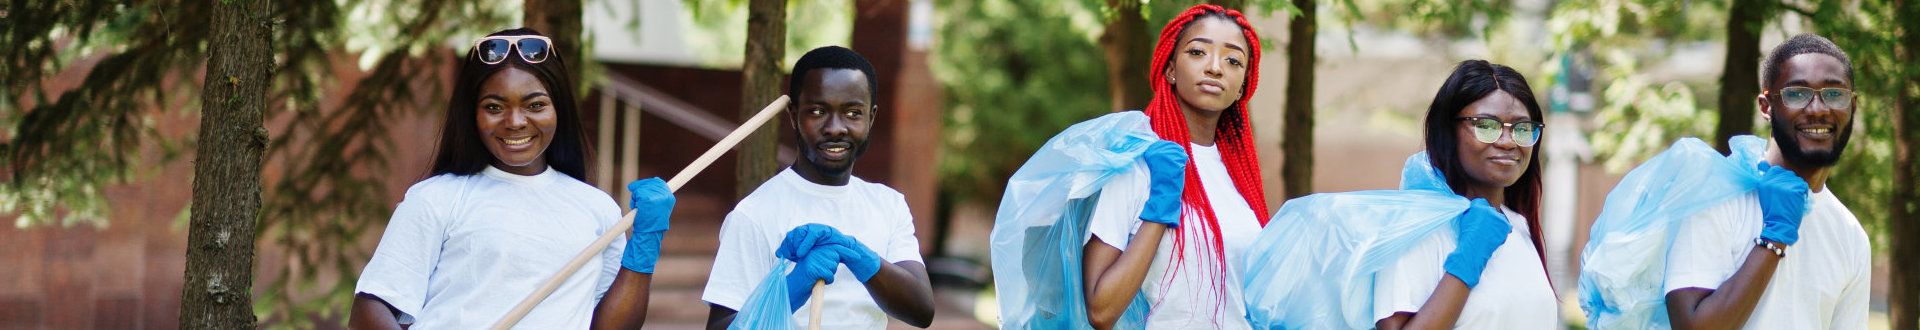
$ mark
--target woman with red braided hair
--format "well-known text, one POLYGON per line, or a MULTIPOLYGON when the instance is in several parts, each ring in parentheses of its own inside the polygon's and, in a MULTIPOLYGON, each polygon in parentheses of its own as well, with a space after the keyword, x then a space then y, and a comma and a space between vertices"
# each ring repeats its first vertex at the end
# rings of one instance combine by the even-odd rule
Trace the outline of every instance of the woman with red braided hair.
POLYGON ((1211 5, 1198 5, 1176 16, 1161 33, 1149 75, 1154 98, 1144 111, 1121 111, 1078 123, 1055 135, 1009 178, 989 240, 1003 329, 1151 329, 1185 328, 1250 329, 1241 293, 1242 257, 1260 233, 1268 213, 1246 105, 1256 87, 1260 46, 1258 37, 1241 13, 1211 5))
POLYGON ((1176 16, 1163 30, 1154 52, 1150 81, 1154 96, 1144 112, 1158 141, 1142 155, 1148 175, 1119 175, 1106 185, 1093 208, 1088 227, 1091 234, 1084 246, 1083 271, 1088 321, 1096 328, 1111 328, 1138 295, 1142 295, 1150 308, 1145 320, 1147 328, 1194 328, 1249 329, 1240 295, 1240 257, 1258 234, 1268 214, 1246 102, 1258 84, 1259 38, 1240 12, 1212 5, 1197 5, 1176 16))

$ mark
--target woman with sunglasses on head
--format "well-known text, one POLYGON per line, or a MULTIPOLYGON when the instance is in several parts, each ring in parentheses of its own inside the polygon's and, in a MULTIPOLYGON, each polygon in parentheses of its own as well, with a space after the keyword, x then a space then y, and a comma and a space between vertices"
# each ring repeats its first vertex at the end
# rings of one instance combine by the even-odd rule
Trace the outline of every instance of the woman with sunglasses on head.
POLYGON ((1140 294, 1151 308, 1146 317, 1146 328, 1194 328, 1249 329, 1240 295, 1240 265, 1237 261, 1263 226, 1267 210, 1246 103, 1257 85, 1260 40, 1241 13, 1212 5, 1198 5, 1178 15, 1163 30, 1155 51, 1150 80, 1155 95, 1144 112, 1159 139, 1141 155, 1150 173, 1144 176, 1119 176, 1106 185, 1092 210, 1084 250, 1083 271, 1088 320, 1096 329, 1112 328, 1140 294))
MULTIPOLYGON (((581 250, 622 219, 621 209, 607 194, 586 183, 588 149, 574 93, 564 63, 551 52, 551 40, 528 28, 500 31, 478 40, 459 69, 430 176, 409 188, 359 279, 349 326, 356 329, 474 329, 492 325, 581 250)), ((674 199, 663 182, 653 177, 627 185, 633 196, 629 204, 638 211, 625 245, 612 244, 563 284, 517 323, 524 328, 638 328, 645 319, 649 281, 674 199)))
POLYGON ((1546 275, 1538 216, 1541 182, 1538 158, 1534 157, 1542 132, 1542 111, 1523 75, 1508 67, 1476 59, 1460 63, 1436 94, 1425 120, 1425 148, 1433 169, 1437 170, 1452 193, 1471 200, 1466 211, 1453 220, 1454 235, 1429 235, 1376 275, 1372 314, 1379 329, 1428 329, 1451 328, 1492 329, 1548 329, 1557 325, 1557 300, 1546 275))

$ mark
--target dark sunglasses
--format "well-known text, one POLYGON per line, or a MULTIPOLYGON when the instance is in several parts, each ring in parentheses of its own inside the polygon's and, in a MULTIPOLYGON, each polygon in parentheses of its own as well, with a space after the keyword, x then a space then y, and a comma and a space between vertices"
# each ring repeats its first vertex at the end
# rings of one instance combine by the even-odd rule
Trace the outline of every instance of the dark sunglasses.
POLYGON ((1514 143, 1522 147, 1530 147, 1538 142, 1544 125, 1538 121, 1524 120, 1511 123, 1504 123, 1497 119, 1484 117, 1466 117, 1457 119, 1470 123, 1476 140, 1483 143, 1495 143, 1503 133, 1511 132, 1514 143))
POLYGON ((489 65, 497 64, 506 60, 516 50, 521 59, 530 64, 544 62, 551 54, 551 41, 548 37, 535 35, 524 35, 522 36, 491 36, 482 38, 475 43, 473 50, 482 62, 489 65))

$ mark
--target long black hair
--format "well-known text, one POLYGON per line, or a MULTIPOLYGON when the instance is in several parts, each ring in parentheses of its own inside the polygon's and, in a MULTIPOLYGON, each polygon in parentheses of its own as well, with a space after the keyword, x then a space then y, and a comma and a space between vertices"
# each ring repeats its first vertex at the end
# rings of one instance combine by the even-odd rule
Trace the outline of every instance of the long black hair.
MULTIPOLYGON (((543 155, 550 167, 577 180, 587 183, 588 150, 580 112, 565 64, 560 56, 551 53, 542 63, 528 63, 520 56, 512 55, 499 64, 485 65, 471 49, 460 66, 446 114, 446 122, 442 128, 439 144, 429 177, 444 174, 471 175, 483 171, 495 157, 485 148, 477 126, 476 112, 480 87, 489 77, 510 67, 521 69, 534 75, 546 88, 557 114, 555 137, 543 155)), ((487 36, 509 36, 542 35, 536 31, 528 28, 516 28, 493 33, 487 36)))
MULTIPOLYGON (((1425 145, 1432 166, 1441 172, 1449 185, 1458 195, 1471 179, 1465 171, 1458 154, 1458 136, 1455 129, 1459 122, 1456 118, 1467 106, 1497 91, 1505 92, 1523 105, 1533 120, 1544 120, 1544 115, 1541 108, 1523 75, 1509 67, 1480 60, 1468 60, 1460 63, 1441 87, 1429 108, 1425 122, 1425 145)), ((1527 162, 1527 167, 1516 183, 1503 189, 1505 205, 1526 218, 1534 246, 1544 265, 1544 251, 1539 216, 1542 188, 1538 150, 1542 142, 1535 142, 1535 151, 1527 162)))

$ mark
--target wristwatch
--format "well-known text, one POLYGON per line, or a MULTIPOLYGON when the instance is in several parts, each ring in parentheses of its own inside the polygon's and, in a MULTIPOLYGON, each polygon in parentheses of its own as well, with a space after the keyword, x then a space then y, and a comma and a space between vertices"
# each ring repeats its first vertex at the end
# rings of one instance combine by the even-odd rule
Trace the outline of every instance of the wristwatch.
POLYGON ((1763 247, 1770 251, 1778 257, 1783 258, 1785 257, 1785 246, 1775 242, 1766 240, 1759 238, 1755 238, 1754 241, 1757 246, 1763 247))

